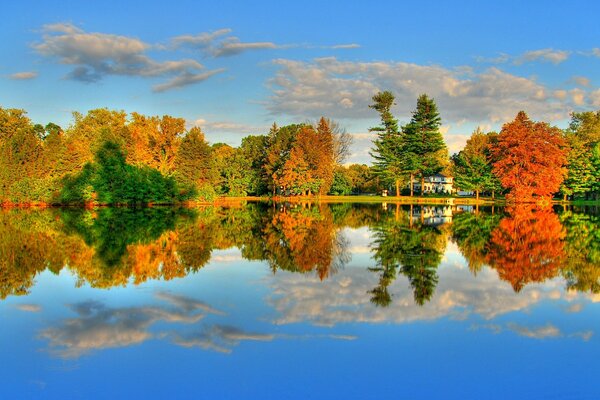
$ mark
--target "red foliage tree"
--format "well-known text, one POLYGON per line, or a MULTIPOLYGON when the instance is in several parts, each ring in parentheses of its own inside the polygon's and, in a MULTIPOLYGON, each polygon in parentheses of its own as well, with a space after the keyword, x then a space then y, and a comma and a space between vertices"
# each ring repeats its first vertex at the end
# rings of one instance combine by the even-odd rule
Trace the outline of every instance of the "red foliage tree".
POLYGON ((487 259, 489 265, 497 270, 500 278, 511 283, 514 290, 518 292, 527 284, 533 282, 541 282, 557 275, 561 268, 565 258, 564 243, 566 232, 557 215, 550 207, 541 208, 531 205, 521 204, 508 209, 508 216, 502 219, 498 227, 492 232, 487 259))
POLYGON ((525 112, 521 111, 517 115, 514 121, 504 125, 498 138, 498 142, 491 148, 492 156, 496 161, 493 167, 493 171, 499 178, 503 186, 510 191, 509 197, 516 201, 532 201, 534 197, 543 198, 548 198, 558 191, 566 175, 567 152, 568 152, 567 144, 558 128, 549 126, 547 123, 531 121, 525 112))

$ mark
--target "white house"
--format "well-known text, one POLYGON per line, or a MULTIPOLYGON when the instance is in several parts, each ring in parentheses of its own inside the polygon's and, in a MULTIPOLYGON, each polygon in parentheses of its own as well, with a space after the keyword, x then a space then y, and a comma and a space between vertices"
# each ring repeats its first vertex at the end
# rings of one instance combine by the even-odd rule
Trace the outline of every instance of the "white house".
MULTIPOLYGON (((425 177, 424 182, 424 188, 423 193, 454 193, 453 181, 453 177, 439 173, 432 176, 425 177)), ((414 189, 420 192, 421 188, 421 184, 420 180, 414 182, 414 189)))

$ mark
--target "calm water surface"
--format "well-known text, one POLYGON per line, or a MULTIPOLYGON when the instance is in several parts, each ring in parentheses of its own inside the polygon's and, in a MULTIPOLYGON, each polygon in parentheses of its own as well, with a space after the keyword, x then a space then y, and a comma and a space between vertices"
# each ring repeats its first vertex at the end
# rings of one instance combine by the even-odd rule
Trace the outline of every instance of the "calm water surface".
POLYGON ((119 398, 304 399, 317 398, 600 399, 600 216, 598 209, 569 208, 541 209, 526 206, 514 208, 424 207, 387 204, 262 204, 184 210, 179 208, 19 211, 0 211, 0 382, 3 398, 119 398))

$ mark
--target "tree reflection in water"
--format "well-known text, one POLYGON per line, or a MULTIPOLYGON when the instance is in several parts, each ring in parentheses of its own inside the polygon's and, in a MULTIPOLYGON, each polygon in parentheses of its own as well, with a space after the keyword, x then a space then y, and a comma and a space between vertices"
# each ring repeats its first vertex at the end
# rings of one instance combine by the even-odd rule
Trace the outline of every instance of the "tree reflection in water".
POLYGON ((490 266, 498 271, 500 278, 510 283, 516 292, 520 291, 526 284, 533 282, 542 282, 557 275, 564 259, 564 243, 566 232, 556 213, 550 207, 540 208, 526 204, 521 204, 507 209, 507 214, 492 232, 489 244, 487 259, 490 266))
POLYGON ((101 208, 96 210, 64 209, 39 211, 29 210, 0 211, 0 296, 24 295, 33 287, 35 276, 46 269, 58 274, 65 267, 78 278, 78 283, 101 288, 134 284, 156 279, 170 280, 198 271, 208 263, 214 250, 238 248, 244 259, 266 261, 273 272, 312 273, 324 281, 349 262, 351 254, 345 228, 371 228, 371 247, 374 263, 367 268, 378 274, 378 285, 367 293, 374 305, 383 307, 392 305, 391 287, 400 275, 410 284, 416 304, 425 305, 434 295, 439 278, 438 270, 450 239, 457 245, 474 276, 484 267, 492 268, 517 291, 532 282, 540 282, 559 275, 565 279, 567 289, 600 293, 600 218, 595 210, 537 208, 530 206, 515 206, 504 210, 489 207, 478 209, 450 206, 410 206, 371 204, 251 203, 228 207, 178 208, 101 208))
POLYGON ((396 205, 394 212, 374 227, 374 241, 372 245, 377 267, 371 270, 380 271, 379 285, 369 292, 373 295, 370 301, 379 306, 388 306, 391 302, 391 297, 388 291, 388 286, 396 279, 396 269, 407 278, 413 290, 415 303, 422 305, 431 299, 438 282, 437 268, 441 262, 447 241, 445 221, 440 221, 430 218, 424 218, 428 214, 435 213, 437 208, 433 210, 429 207, 422 207, 403 209, 396 205))

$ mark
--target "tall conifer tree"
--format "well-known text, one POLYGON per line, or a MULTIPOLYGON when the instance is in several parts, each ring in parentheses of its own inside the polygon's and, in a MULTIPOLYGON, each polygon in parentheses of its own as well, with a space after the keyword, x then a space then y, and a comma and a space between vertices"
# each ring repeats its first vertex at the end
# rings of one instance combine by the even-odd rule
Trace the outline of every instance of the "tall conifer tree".
POLYGON ((380 114, 381 121, 380 125, 369 129, 370 132, 377 132, 378 137, 374 142, 374 147, 370 153, 375 160, 374 165, 374 171, 386 184, 394 182, 396 190, 396 197, 400 194, 400 185, 402 178, 401 151, 402 137, 398 127, 398 122, 391 112, 391 108, 394 104, 395 97, 390 91, 378 92, 372 99, 374 103, 368 106, 374 109, 380 114))
POLYGON ((421 178, 421 196, 423 193, 424 183, 425 177, 433 175, 443 170, 448 157, 447 150, 444 140, 440 131, 441 119, 435 101, 427 96, 426 94, 422 94, 417 101, 417 106, 409 123, 403 127, 402 146, 403 169, 411 178, 411 196, 412 192, 413 178, 416 176, 421 178))

